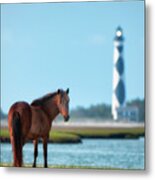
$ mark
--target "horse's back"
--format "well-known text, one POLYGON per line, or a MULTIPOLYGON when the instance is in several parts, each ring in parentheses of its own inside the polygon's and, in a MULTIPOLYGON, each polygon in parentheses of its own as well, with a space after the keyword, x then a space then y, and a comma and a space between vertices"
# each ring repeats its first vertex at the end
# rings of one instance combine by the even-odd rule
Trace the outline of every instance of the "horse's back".
POLYGON ((32 121, 30 131, 28 135, 28 139, 32 139, 41 138, 48 135, 51 127, 51 123, 50 123, 46 114, 45 113, 40 107, 36 106, 31 106, 32 116, 32 121))
POLYGON ((22 131, 22 135, 25 136, 26 136, 26 135, 30 129, 31 125, 31 118, 32 116, 31 109, 30 105, 26 102, 17 102, 13 104, 10 109, 8 115, 8 122, 9 128, 11 131, 12 125, 12 123, 14 116, 15 113, 18 113, 19 115, 22 131))

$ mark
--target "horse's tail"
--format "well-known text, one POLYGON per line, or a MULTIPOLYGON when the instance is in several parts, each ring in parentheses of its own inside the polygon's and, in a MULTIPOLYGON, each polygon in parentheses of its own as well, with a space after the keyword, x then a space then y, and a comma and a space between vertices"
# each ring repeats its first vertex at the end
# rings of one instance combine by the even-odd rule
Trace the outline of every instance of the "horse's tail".
POLYGON ((19 167, 23 166, 22 165, 22 134, 20 114, 18 112, 14 112, 13 114, 12 121, 12 135, 11 139, 13 150, 14 166, 19 167))

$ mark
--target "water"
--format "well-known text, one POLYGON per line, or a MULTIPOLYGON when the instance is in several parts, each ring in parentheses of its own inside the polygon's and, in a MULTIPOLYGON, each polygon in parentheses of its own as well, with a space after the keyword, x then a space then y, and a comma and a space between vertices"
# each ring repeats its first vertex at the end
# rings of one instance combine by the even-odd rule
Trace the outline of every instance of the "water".
MULTIPOLYGON (((133 169, 144 169, 144 137, 139 139, 128 140, 124 139, 120 140, 116 139, 83 139, 83 143, 79 144, 48 144, 48 165, 58 165, 75 166, 79 166, 104 167, 118 168, 133 169)), ((12 158, 11 145, 6 143, 1 143, 1 161, 4 163, 8 163, 12 162, 12 158)), ((23 154, 24 156, 24 163, 33 164, 33 144, 29 143, 24 146, 23 154)), ((37 161, 38 164, 43 164, 43 155, 42 144, 39 144, 39 153, 37 161)))

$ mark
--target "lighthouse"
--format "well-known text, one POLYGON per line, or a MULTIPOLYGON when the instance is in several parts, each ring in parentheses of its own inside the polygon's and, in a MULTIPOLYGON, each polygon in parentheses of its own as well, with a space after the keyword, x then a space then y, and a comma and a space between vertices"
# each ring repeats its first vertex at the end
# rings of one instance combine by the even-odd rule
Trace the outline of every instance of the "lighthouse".
POLYGON ((121 27, 119 26, 116 30, 116 32, 114 40, 114 49, 113 66, 113 83, 112 100, 112 115, 114 120, 117 120, 118 118, 118 113, 120 109, 125 107, 125 101, 126 97, 125 90, 125 78, 124 80, 125 73, 124 58, 123 54, 124 50, 124 40, 123 31, 121 27))

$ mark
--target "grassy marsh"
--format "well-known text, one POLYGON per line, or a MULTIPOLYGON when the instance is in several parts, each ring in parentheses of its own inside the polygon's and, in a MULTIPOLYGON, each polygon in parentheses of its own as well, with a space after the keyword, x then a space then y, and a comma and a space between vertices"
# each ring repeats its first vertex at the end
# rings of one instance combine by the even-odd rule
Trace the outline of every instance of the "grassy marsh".
MULTIPOLYGON (((139 127, 125 128, 121 127, 121 128, 116 127, 111 128, 91 127, 53 127, 53 128, 50 132, 49 141, 55 143, 77 143, 81 142, 81 138, 129 138, 138 138, 145 135, 145 131, 144 127, 139 127)), ((0 138, 2 142, 9 141, 9 133, 7 128, 2 128, 0 132, 0 138)))

